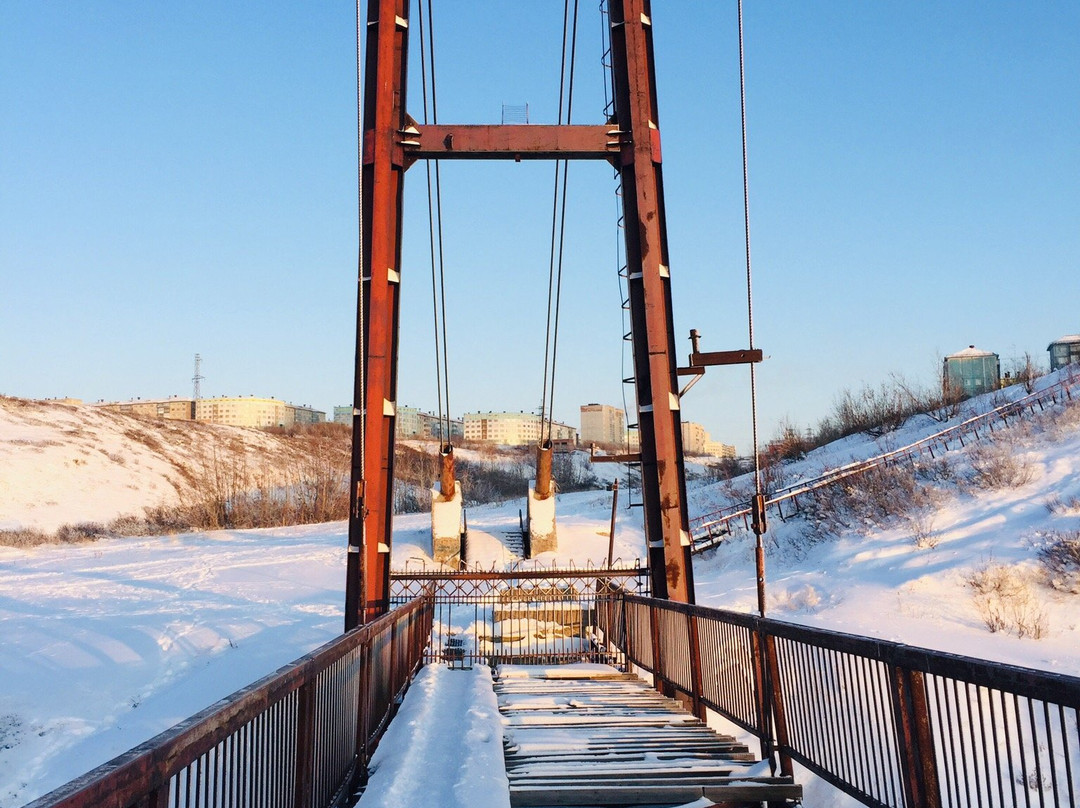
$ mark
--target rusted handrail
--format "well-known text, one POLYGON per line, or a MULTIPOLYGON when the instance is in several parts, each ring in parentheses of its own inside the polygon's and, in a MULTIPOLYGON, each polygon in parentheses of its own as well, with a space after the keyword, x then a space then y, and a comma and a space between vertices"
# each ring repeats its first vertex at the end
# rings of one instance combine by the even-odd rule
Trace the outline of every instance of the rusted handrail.
POLYGON ((201 806, 206 807, 258 804, 304 807, 332 805, 358 784, 370 756, 393 711, 395 701, 420 665, 430 631, 433 611, 431 597, 420 597, 371 623, 343 635, 142 744, 29 804, 28 808, 52 808, 201 806))
POLYGON ((885 641, 804 627, 755 616, 629 595, 614 600, 598 612, 605 638, 634 665, 652 673, 657 686, 714 711, 761 739, 763 751, 786 774, 795 760, 866 805, 905 808, 920 806, 1075 806, 1080 794, 1080 678, 1006 665, 885 641))

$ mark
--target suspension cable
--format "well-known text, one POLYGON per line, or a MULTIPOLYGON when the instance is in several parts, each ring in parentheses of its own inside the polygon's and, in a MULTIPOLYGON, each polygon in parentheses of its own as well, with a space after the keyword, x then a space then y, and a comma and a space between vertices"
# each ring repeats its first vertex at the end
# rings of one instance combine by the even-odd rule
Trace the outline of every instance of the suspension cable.
MULTIPOLYGON (((436 160, 435 169, 437 218, 438 230, 440 306, 442 314, 442 327, 444 402, 446 407, 445 438, 444 445, 451 444, 452 432, 450 426, 449 369, 448 360, 448 344, 446 319, 445 263, 444 259, 441 194, 441 175, 439 162, 436 160)), ((432 95, 432 113, 433 123, 437 123, 437 103, 435 57, 432 0, 428 0, 428 18, 432 95)))
MULTIPOLYGON (((563 164, 561 207, 559 229, 559 238, 552 345, 551 374, 551 386, 549 402, 548 440, 552 438, 555 385, 561 296, 561 284, 562 280, 567 207, 568 169, 570 161, 564 159, 563 164)), ((574 84, 578 9, 578 0, 575 0, 571 39, 570 71, 567 92, 567 107, 566 122, 568 126, 571 122, 574 84)))
MULTIPOLYGON (((445 264, 441 198, 441 176, 438 161, 434 165, 434 194, 432 188, 431 160, 425 161, 427 177, 428 195, 429 238, 432 272, 432 301, 433 305, 438 412, 441 444, 444 448, 451 445, 452 438, 449 391, 448 342, 446 320, 445 264)), ((419 3, 421 42, 421 64, 424 124, 428 123, 428 106, 427 82, 430 77, 431 89, 430 111, 432 124, 438 123, 433 17, 432 2, 427 0, 427 51, 425 45, 423 2, 419 3)))
MULTIPOLYGON (((766 529, 765 518, 765 498, 763 493, 758 435, 756 377, 755 364, 750 362, 752 432, 754 459, 754 474, 755 494, 753 502, 753 530, 756 536, 755 549, 756 584, 759 615, 764 618, 766 610, 765 556, 762 536, 766 529)), ((745 242, 749 349, 754 350, 753 309, 749 204, 748 156, 747 137, 744 42, 743 27, 743 0, 738 0, 738 29, 742 150, 745 242)))
MULTIPOLYGON (((557 160, 555 164, 549 269, 548 297, 546 318, 543 386, 540 419, 540 441, 542 446, 551 439, 553 427, 553 400, 559 299, 561 295, 561 285, 566 207, 566 181, 568 162, 557 160), (562 181, 560 185, 560 166, 562 170, 562 181)), ((558 124, 563 125, 564 102, 566 106, 566 124, 571 121, 578 7, 578 0, 574 1, 570 58, 569 90, 566 73, 568 31, 570 27, 570 0, 564 0, 564 9, 559 91, 558 124)))
MULTIPOLYGON (((440 431, 443 427, 443 399, 439 324, 440 320, 437 294, 436 233, 434 218, 434 210, 431 160, 425 160, 425 165, 427 184, 427 200, 429 227, 429 246, 431 270, 434 342, 437 397, 437 409, 440 431)), ((424 3, 418 3, 420 38, 420 48, 423 124, 428 124, 429 105, 428 101, 426 39, 424 23, 424 3)))
MULTIPOLYGON (((754 351, 754 332, 749 204, 748 158, 746 112, 745 72, 742 0, 738 0, 738 24, 741 122, 745 245, 749 350, 754 351)), ((750 362, 752 433, 754 461, 755 495, 763 494, 759 447, 755 364, 750 362)))

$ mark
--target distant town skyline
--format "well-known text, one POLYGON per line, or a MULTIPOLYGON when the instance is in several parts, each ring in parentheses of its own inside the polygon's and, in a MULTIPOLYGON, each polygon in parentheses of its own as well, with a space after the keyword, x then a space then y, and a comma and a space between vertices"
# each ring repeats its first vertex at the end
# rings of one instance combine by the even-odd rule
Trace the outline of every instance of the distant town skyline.
MULTIPOLYGON (((203 395, 275 395, 329 410, 352 399, 357 271, 355 5, 267 2, 257 9, 197 0, 180 6, 119 1, 105 5, 17 3, 7 6, 0 32, 0 222, 0 393, 31 398, 125 399, 150 391, 186 395, 195 352, 202 355, 203 395)), ((755 340, 766 356, 758 371, 760 442, 767 442, 785 421, 810 428, 827 415, 840 391, 884 383, 894 373, 929 387, 939 382, 942 357, 972 344, 1000 355, 1003 372, 1029 354, 1045 369, 1049 342, 1080 331, 1076 302, 1080 264, 1080 102, 1080 4, 838 2, 823 5, 792 2, 746 4, 745 17, 755 340)), ((748 346, 735 3, 653 4, 653 22, 676 345, 682 363, 696 327, 708 352, 748 346)), ((542 397, 543 339, 553 166, 523 163, 442 166, 451 411, 534 410, 542 397)), ((635 407, 621 380, 632 373, 621 301, 615 186, 609 165, 572 165, 554 418, 574 424, 578 405, 590 400, 635 407)), ((561 8, 478 0, 466 18, 447 3, 434 3, 441 122, 498 123, 502 104, 529 104, 531 123, 553 123, 557 116, 561 8)), ((407 174, 399 401, 436 402, 426 198, 422 165, 407 174)), ((713 367, 682 401, 682 417, 747 453, 751 444, 748 371, 713 367)), ((592 6, 582 7, 573 121, 603 121, 602 22, 592 6)), ((413 65, 408 110, 421 116, 420 69, 413 65)))

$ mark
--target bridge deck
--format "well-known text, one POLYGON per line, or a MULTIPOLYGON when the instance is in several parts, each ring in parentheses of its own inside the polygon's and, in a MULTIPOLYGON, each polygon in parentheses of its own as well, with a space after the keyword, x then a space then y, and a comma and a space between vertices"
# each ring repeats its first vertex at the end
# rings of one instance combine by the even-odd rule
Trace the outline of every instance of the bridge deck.
POLYGON ((503 726, 505 757, 512 806, 653 806, 684 805, 702 797, 725 806, 779 804, 801 798, 801 789, 789 778, 771 777, 744 744, 710 729, 671 699, 665 698, 637 678, 604 665, 504 666, 495 685, 503 726))

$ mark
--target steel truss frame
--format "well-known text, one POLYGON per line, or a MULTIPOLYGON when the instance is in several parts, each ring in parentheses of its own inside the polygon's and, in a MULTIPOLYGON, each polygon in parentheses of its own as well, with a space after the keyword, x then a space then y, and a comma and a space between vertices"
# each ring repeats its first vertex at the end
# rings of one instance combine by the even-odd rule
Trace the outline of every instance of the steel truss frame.
POLYGON ((623 190, 629 302, 640 437, 644 520, 654 596, 692 604, 694 596, 689 533, 661 164, 662 160, 649 0, 608 0, 615 107, 613 119, 604 125, 421 125, 408 116, 406 107, 409 0, 369 0, 367 10, 362 163, 363 240, 358 283, 357 353, 345 621, 346 630, 376 617, 389 609, 390 557, 404 172, 419 159, 540 159, 607 160, 620 172, 623 190))

